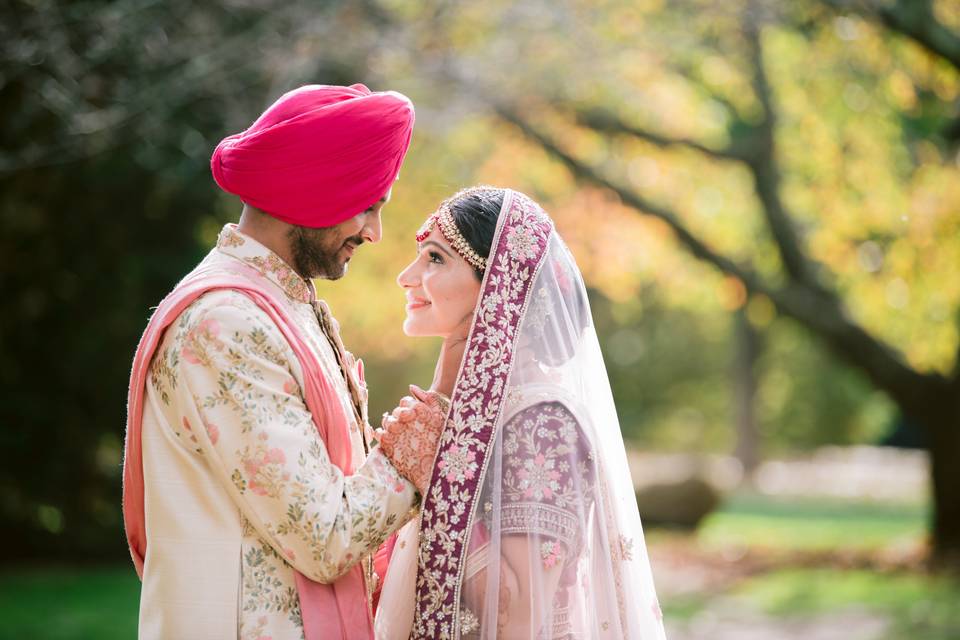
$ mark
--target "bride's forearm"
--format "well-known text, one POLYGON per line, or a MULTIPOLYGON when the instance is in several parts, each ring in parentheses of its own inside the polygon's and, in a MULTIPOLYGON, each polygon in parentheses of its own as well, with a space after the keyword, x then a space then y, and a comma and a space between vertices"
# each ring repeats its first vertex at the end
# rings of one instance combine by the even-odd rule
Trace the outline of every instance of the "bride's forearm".
POLYGON ((485 609, 489 606, 497 607, 497 638, 503 640, 537 638, 542 626, 549 623, 550 613, 559 584, 561 568, 558 564, 547 568, 540 565, 538 538, 525 535, 508 535, 502 537, 499 562, 499 584, 498 593, 495 597, 487 591, 487 568, 482 569, 464 583, 463 596, 465 606, 481 620, 487 619, 485 609))
POLYGON ((506 601, 505 624, 499 637, 504 639, 540 637, 543 624, 549 624, 554 597, 558 587, 561 571, 561 565, 543 566, 539 551, 541 540, 533 535, 509 535, 503 537, 501 543, 502 566, 509 567, 517 588, 506 601))

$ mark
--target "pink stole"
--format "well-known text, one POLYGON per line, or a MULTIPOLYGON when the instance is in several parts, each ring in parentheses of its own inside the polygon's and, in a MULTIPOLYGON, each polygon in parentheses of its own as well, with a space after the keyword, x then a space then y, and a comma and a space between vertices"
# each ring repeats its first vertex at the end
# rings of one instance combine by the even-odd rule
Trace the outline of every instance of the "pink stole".
MULTIPOLYGON (((142 451, 142 424, 146 379, 152 357, 166 330, 189 305, 204 293, 218 289, 229 289, 242 292, 257 304, 278 327, 293 350, 303 370, 305 400, 332 462, 346 475, 354 473, 348 420, 332 386, 324 375, 296 323, 294 313, 287 302, 256 282, 263 277, 255 270, 239 265, 232 265, 229 270, 225 267, 201 267, 190 274, 162 301, 152 316, 138 347, 133 364, 129 392, 123 478, 123 514, 128 543, 138 576, 142 578, 147 541, 145 526, 144 486, 142 451)), ((317 583, 296 571, 296 581, 306 640, 325 638, 366 638, 373 639, 373 623, 370 617, 362 567, 358 564, 331 584, 317 583)), ((389 554, 380 553, 376 563, 382 565, 389 554)))

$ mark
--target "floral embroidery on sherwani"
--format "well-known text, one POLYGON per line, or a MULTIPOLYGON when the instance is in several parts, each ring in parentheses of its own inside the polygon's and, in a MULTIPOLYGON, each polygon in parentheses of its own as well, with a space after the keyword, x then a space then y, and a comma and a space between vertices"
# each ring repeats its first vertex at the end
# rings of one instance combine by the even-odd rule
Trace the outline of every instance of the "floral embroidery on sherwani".
POLYGON ((241 292, 226 290, 209 292, 190 305, 168 330, 152 361, 147 392, 156 397, 166 425, 178 442, 205 461, 223 491, 229 492, 238 509, 241 550, 235 570, 239 575, 239 633, 242 640, 302 638, 303 630, 294 570, 315 581, 331 582, 363 559, 366 572, 370 554, 412 515, 416 492, 377 448, 364 460, 363 429, 357 428, 357 411, 338 359, 353 362, 346 354, 337 355, 316 315, 312 287, 263 246, 228 226, 205 263, 214 266, 240 261, 253 266, 288 299, 312 351, 338 395, 350 422, 356 472, 347 477, 332 463, 302 396, 302 370, 289 344, 267 314, 241 292))
POLYGON ((301 302, 311 301, 313 288, 311 284, 302 278, 276 254, 266 249, 260 244, 241 233, 232 225, 227 225, 223 230, 218 241, 218 248, 225 252, 246 262, 281 286, 290 297, 301 302))

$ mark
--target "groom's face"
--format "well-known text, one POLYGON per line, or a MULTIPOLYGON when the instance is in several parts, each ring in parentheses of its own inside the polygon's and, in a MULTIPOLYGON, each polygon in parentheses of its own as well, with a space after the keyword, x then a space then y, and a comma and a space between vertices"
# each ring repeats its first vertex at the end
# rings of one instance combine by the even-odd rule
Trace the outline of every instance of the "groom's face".
POLYGON ((419 244, 416 258, 398 276, 397 282, 405 291, 407 302, 406 310, 407 316, 403 326, 405 333, 410 336, 437 336, 446 337, 457 332, 465 326, 469 328, 480 292, 480 282, 470 264, 455 251, 435 224, 430 234, 419 244))
POLYGON ((390 192, 367 210, 335 226, 323 228, 311 228, 299 226, 292 227, 288 236, 291 245, 294 267, 303 278, 320 278, 334 280, 344 277, 349 262, 357 248, 365 242, 379 242, 382 233, 381 214, 383 208, 390 196, 390 192))

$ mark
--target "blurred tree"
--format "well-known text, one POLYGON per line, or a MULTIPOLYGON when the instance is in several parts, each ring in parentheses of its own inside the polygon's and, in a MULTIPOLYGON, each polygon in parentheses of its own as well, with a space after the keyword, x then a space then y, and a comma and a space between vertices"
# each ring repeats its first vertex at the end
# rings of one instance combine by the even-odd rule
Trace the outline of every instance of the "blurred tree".
POLYGON ((735 336, 736 352, 733 370, 734 391, 736 407, 735 421, 737 436, 735 448, 735 455, 742 465, 748 479, 760 462, 760 436, 756 414, 758 380, 757 376, 758 368, 757 363, 762 346, 762 336, 748 319, 745 306, 738 309, 735 315, 735 336))
MULTIPOLYGON (((465 87, 477 87, 499 116, 562 163, 578 180, 613 192, 623 204, 665 222, 681 246, 739 283, 751 298, 761 298, 820 337, 840 357, 861 370, 930 435, 935 510, 932 525, 934 559, 960 567, 960 361, 956 354, 957 330, 923 294, 934 294, 937 308, 957 308, 957 166, 944 153, 960 87, 955 56, 958 36, 940 20, 960 21, 960 8, 950 3, 856 4, 862 11, 874 11, 895 34, 874 29, 848 14, 834 15, 813 4, 786 8, 771 2, 732 3, 682 2, 669 5, 604 3, 605 16, 578 31, 578 51, 592 54, 593 74, 576 74, 576 60, 565 59, 564 71, 582 82, 561 87, 544 74, 535 91, 498 91, 457 69, 451 73, 465 87), (632 170, 640 158, 651 157, 655 147, 686 156, 694 167, 712 163, 745 169, 751 191, 743 201, 756 202, 772 247, 755 226, 751 247, 714 233, 688 192, 701 190, 710 173, 701 173, 687 192, 657 189, 632 170), (896 37, 902 32, 928 50, 923 55, 896 37), (934 339, 922 346, 917 330, 926 324, 934 339), (700 128, 702 139, 682 133, 700 128), (931 226, 948 236, 930 237, 931 226), (665 51, 653 51, 645 44, 648 40, 665 51), (682 73, 663 77, 671 67, 682 73), (855 50, 844 46, 858 39, 855 50)), ((589 11, 574 2, 570 13, 589 11)))
MULTIPOLYGON (((286 44, 277 33, 294 32, 305 13, 320 21, 337 6, 327 3, 305 8, 284 3, 107 1, 61 2, 4 2, 0 10, 0 264, 4 306, 0 318, 0 444, 8 459, 0 468, 0 518, 3 522, 1 558, 52 556, 71 558, 121 554, 125 545, 119 533, 120 467, 127 382, 132 355, 151 308, 209 248, 203 232, 236 215, 218 211, 207 168, 211 144, 227 131, 239 129, 277 92, 273 68, 284 59, 286 44)), ((360 61, 353 48, 341 58, 330 56, 313 68, 333 82, 363 78, 342 60, 360 61)))

